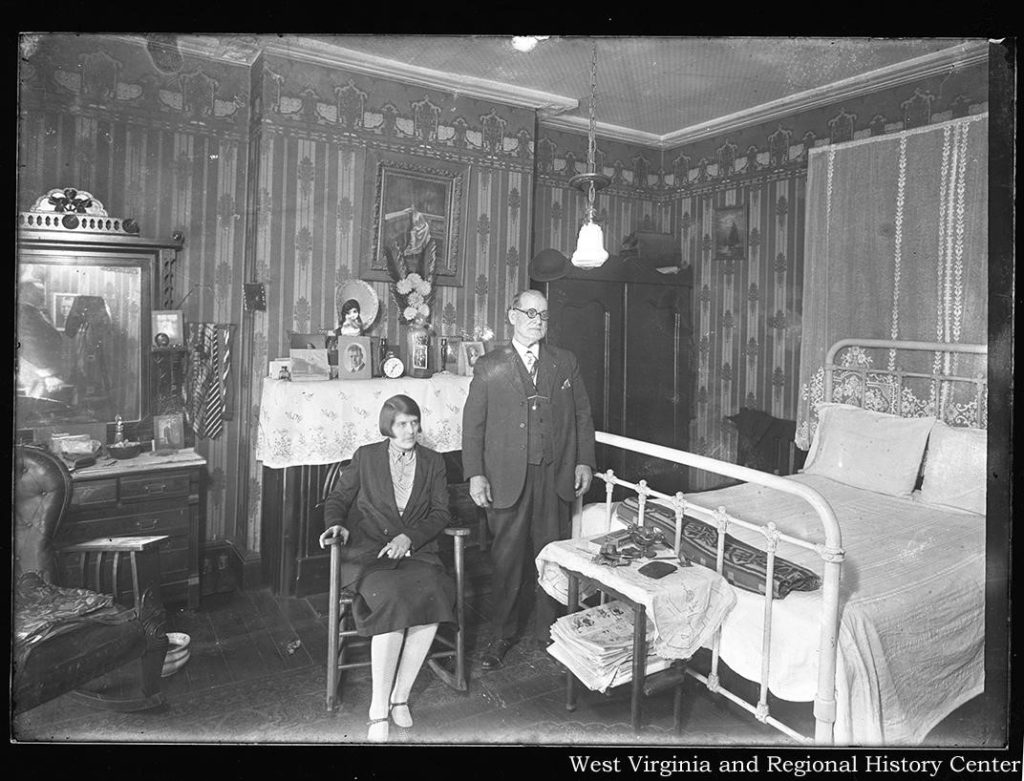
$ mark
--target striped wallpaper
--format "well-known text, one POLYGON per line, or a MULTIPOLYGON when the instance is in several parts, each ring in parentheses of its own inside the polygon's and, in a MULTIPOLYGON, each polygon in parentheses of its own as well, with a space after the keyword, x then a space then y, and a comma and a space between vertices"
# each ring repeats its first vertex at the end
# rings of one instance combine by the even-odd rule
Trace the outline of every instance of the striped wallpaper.
MULTIPOLYGON (((440 333, 459 333, 486 325, 507 336, 503 311, 514 292, 528 286, 527 264, 534 251, 550 246, 571 253, 583 211, 583 195, 568 185, 568 177, 586 166, 585 137, 537 128, 534 112, 330 67, 263 55, 250 67, 185 55, 179 72, 160 72, 141 44, 97 35, 41 35, 33 53, 19 60, 19 210, 53 186, 73 186, 93 192, 114 216, 137 218, 144 235, 162 237, 180 230, 186 238, 174 282, 186 321, 238 324, 231 388, 237 411, 219 439, 197 443, 211 465, 205 539, 231 539, 254 554, 260 550, 260 468, 254 457, 254 422, 267 360, 286 353, 286 333, 327 326, 334 321, 334 288, 365 265, 370 250, 367 151, 392 151, 466 166, 463 285, 440 289, 432 323, 440 333), (242 284, 262 281, 267 290, 267 312, 243 312, 242 284)), ((898 129, 980 109, 988 95, 985 68, 973 68, 950 79, 900 85, 869 99, 817 108, 783 121, 664 152, 598 139, 599 163, 614 183, 596 197, 608 251, 617 252, 624 237, 638 228, 671 232, 679 239, 684 262, 693 266, 699 354, 691 444, 700 452, 729 459, 736 444, 721 418, 746 405, 795 418, 802 293, 804 189, 807 146, 898 129), (746 262, 713 261, 708 239, 715 207, 744 204, 749 210, 750 252, 746 262)), ((372 333, 397 339, 399 326, 384 283, 374 283, 385 311, 372 333)))

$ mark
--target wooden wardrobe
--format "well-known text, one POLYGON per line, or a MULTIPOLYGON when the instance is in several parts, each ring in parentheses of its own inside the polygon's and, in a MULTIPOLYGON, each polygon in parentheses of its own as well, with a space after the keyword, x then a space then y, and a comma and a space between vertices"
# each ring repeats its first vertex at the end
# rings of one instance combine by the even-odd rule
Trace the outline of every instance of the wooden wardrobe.
MULTIPOLYGON (((572 267, 567 276, 550 282, 533 282, 533 287, 548 296, 550 315, 548 341, 576 353, 591 402, 595 429, 683 450, 688 447, 693 377, 692 270, 675 266, 675 273, 661 273, 651 259, 612 256, 600 269, 583 270, 572 267)), ((652 488, 669 493, 687 490, 685 468, 659 460, 598 446, 598 469, 612 468, 619 477, 633 481, 645 478, 652 488)), ((597 480, 586 500, 591 501, 604 497, 604 483, 597 480)))

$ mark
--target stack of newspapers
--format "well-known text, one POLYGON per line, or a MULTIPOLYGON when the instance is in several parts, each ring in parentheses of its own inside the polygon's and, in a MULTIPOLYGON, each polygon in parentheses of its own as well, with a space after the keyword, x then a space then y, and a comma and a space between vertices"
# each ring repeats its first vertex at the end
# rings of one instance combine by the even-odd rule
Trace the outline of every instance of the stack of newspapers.
MULTIPOLYGON (((552 642, 547 651, 571 672, 589 689, 601 692, 632 680, 634 611, 618 599, 570 614, 557 620, 551 627, 552 642)), ((671 662, 649 653, 646 670, 648 674, 667 668, 671 662)), ((653 622, 647 619, 647 647, 651 647, 654 631, 653 622)))

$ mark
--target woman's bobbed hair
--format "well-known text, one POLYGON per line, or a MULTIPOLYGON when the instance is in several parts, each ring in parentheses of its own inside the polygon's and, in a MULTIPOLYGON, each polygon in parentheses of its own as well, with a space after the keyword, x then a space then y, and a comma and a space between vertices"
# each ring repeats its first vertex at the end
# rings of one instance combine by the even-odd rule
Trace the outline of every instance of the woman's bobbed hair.
POLYGON ((379 419, 379 429, 382 435, 389 437, 393 436, 393 427, 395 418, 398 413, 409 415, 421 420, 421 411, 416 401, 407 395, 400 394, 392 397, 385 401, 381 409, 379 419))

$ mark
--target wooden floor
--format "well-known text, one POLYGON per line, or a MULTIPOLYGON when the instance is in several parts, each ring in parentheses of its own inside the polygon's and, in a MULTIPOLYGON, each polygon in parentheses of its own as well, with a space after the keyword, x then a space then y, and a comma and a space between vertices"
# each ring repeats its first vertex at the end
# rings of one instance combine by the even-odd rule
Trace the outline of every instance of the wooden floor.
MULTIPOLYGON (((273 743, 289 744, 363 742, 370 692, 369 669, 347 671, 341 687, 342 704, 333 714, 325 709, 326 595, 289 599, 262 590, 205 596, 200 610, 169 609, 170 629, 191 635, 191 659, 180 671, 164 680, 168 706, 147 714, 98 711, 67 695, 15 718, 11 735, 18 742, 273 743)), ((542 648, 513 647, 503 669, 487 672, 478 667, 479 656, 489 640, 486 623, 489 607, 486 556, 470 550, 468 568, 474 575, 467 611, 470 688, 468 694, 449 690, 427 668, 421 672, 409 702, 415 725, 409 730, 392 727, 392 741, 431 744, 633 744, 673 746, 793 745, 783 734, 763 725, 726 700, 709 694, 693 680, 688 683, 682 735, 673 731, 670 692, 648 700, 644 732, 635 735, 629 724, 629 686, 605 695, 583 690, 576 711, 566 712, 563 670, 542 648)), ((929 745, 984 745, 992 740, 982 727, 982 705, 974 701, 959 709, 933 731, 929 745)), ((772 712, 810 732, 807 707, 772 712)))

